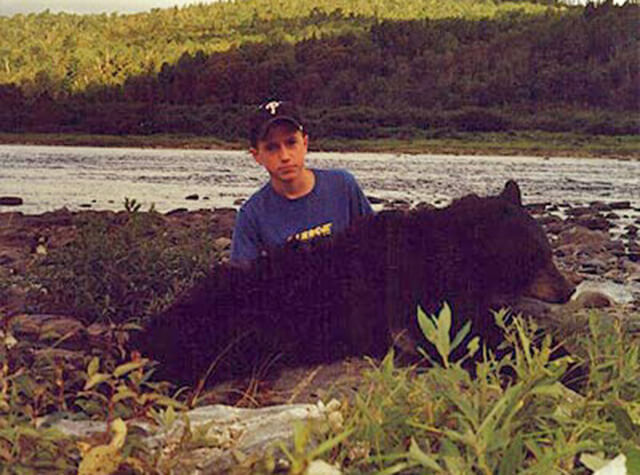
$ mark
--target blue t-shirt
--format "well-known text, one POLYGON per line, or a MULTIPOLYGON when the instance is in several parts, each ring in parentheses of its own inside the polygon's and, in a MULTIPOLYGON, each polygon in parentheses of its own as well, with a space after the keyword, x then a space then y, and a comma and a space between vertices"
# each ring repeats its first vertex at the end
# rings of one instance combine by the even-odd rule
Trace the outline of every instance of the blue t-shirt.
POLYGON ((247 200, 240 209, 236 218, 231 249, 231 262, 245 262, 253 260, 264 251, 292 240, 304 241, 320 237, 333 235, 347 228, 356 217, 373 213, 371 206, 353 176, 345 170, 338 169, 328 170, 312 169, 315 176, 315 185, 308 194, 296 199, 289 199, 276 193, 269 182, 247 200))

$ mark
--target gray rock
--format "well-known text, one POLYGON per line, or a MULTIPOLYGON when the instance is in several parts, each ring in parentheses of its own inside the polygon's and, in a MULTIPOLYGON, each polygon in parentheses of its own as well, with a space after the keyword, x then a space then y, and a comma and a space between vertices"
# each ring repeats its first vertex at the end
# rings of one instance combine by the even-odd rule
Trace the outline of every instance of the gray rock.
POLYGON ((578 216, 592 215, 596 213, 597 212, 589 207, 576 207, 574 208, 570 208, 566 210, 566 214, 569 216, 580 217, 578 216))
POLYGON ((635 225, 632 224, 625 226, 626 234, 628 236, 636 236, 638 233, 639 228, 635 225))
POLYGON ((596 275, 601 274, 606 271, 608 267, 607 263, 600 259, 593 258, 586 261, 582 262, 579 270, 583 273, 596 275))
POLYGON ((613 302, 611 298, 605 294, 601 292, 595 291, 584 291, 579 294, 575 299, 578 305, 583 308, 601 308, 608 307, 612 306, 613 302))
POLYGON ((579 216, 576 222, 580 225, 592 230, 607 230, 612 227, 612 225, 607 218, 599 215, 579 216))
MULTIPOLYGON (((298 423, 310 424, 312 431, 318 435, 330 430, 341 430, 342 419, 339 410, 339 403, 332 401, 326 407, 323 403, 282 405, 253 409, 240 408, 222 405, 204 406, 184 413, 192 434, 198 432, 205 443, 185 454, 181 454, 180 465, 182 469, 189 467, 189 469, 179 473, 204 474, 225 474, 245 460, 253 460, 252 456, 259 457, 281 442, 291 448, 294 426, 298 423)), ((143 442, 152 450, 160 450, 160 464, 163 457, 171 457, 172 453, 166 448, 175 446, 183 439, 187 426, 182 415, 178 414, 176 419, 168 428, 147 423, 131 422, 143 430, 147 435, 143 442)), ((106 431, 107 426, 105 422, 80 421, 65 419, 55 421, 39 420, 41 426, 52 426, 68 436, 83 438, 106 431)))
POLYGON ((0 205, 5 206, 18 206, 23 204, 23 199, 19 197, 11 196, 1 196, 0 199, 0 205))
POLYGON ((615 210, 631 209, 631 205, 630 201, 619 201, 615 202, 609 203, 610 209, 615 210))
POLYGON ((532 214, 540 214, 544 212, 548 207, 550 205, 549 201, 544 203, 533 203, 527 204, 524 206, 527 211, 532 214))
POLYGON ((66 340, 81 337, 84 332, 84 325, 76 319, 69 317, 59 315, 45 314, 21 314, 13 317, 10 322, 12 333, 17 337, 38 341, 43 339, 52 340, 57 340, 63 338, 66 340))
POLYGON ((590 203, 590 208, 597 211, 609 211, 611 210, 611 206, 601 201, 595 201, 590 203))

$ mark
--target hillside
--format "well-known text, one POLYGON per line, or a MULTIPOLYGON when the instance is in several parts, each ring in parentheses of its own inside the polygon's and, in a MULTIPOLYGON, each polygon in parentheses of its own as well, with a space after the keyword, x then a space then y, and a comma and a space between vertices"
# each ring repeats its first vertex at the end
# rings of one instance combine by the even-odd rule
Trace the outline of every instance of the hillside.
POLYGON ((241 0, 153 10, 149 13, 122 15, 117 14, 87 15, 41 13, 0 18, 0 30, 3 34, 0 40, 0 84, 17 83, 30 95, 46 90, 55 96, 67 92, 79 92, 98 85, 123 84, 128 77, 159 72, 163 63, 174 64, 183 53, 194 54, 199 51, 208 54, 226 51, 247 43, 273 43, 281 40, 293 43, 317 36, 364 32, 374 23, 383 20, 396 20, 458 18, 472 19, 489 18, 515 11, 533 13, 545 12, 546 7, 527 2, 517 3, 506 2, 496 4, 492 1, 450 0, 443 1, 423 0, 404 2, 355 0, 291 0, 275 2, 266 0, 241 0))
POLYGON ((167 9, 132 15, 77 15, 44 13, 0 18, 0 132, 26 132, 135 134, 182 133, 213 136, 225 140, 238 140, 244 133, 244 117, 247 107, 274 96, 294 99, 302 105, 316 137, 349 139, 435 137, 463 132, 501 132, 530 130, 630 136, 640 131, 639 60, 640 35, 637 29, 640 7, 630 2, 619 7, 610 2, 573 8, 559 3, 415 0, 411 2, 348 0, 281 1, 247 0, 167 9))

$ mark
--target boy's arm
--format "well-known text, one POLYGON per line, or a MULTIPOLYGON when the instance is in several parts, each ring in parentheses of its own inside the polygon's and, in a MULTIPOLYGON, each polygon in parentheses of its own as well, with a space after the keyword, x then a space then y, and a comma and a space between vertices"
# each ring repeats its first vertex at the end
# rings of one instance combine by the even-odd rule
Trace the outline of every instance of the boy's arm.
POLYGON ((374 213, 370 203, 364 194, 357 181, 349 172, 348 175, 348 185, 350 193, 350 200, 352 216, 354 217, 368 215, 374 213))
POLYGON ((240 265, 247 264, 257 258, 259 253, 259 241, 258 234, 246 211, 241 208, 237 214, 232 237, 230 261, 231 263, 240 265))

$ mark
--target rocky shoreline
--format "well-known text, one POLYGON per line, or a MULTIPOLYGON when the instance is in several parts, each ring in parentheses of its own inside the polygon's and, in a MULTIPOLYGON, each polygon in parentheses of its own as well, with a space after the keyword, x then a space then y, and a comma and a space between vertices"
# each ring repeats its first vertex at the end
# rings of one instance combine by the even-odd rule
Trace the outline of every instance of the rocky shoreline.
MULTIPOLYGON (((552 243, 557 264, 575 284, 594 279, 612 282, 628 288, 629 295, 624 303, 631 303, 635 309, 640 308, 640 208, 634 208, 628 200, 613 203, 595 202, 588 205, 574 207, 564 204, 541 203, 525 205, 529 211, 545 229, 552 243)), ((0 212, 0 277, 25 273, 31 259, 72 242, 77 235, 79 218, 100 215, 106 217, 115 225, 124 222, 126 212, 85 210, 72 212, 65 208, 40 214, 28 215, 18 211, 0 212)), ((231 237, 236 211, 232 208, 191 210, 179 209, 158 215, 162 229, 170 231, 179 227, 210 232, 217 248, 224 249, 231 237)), ((372 197, 371 202, 379 209, 395 208, 408 209, 412 206, 409 202, 380 200, 372 197)), ((19 303, 0 300, 0 312, 15 313, 21 311, 19 303)))
MULTIPOLYGON (((222 473, 238 462, 232 455, 238 452, 259 454, 276 441, 291 439, 292 421, 331 420, 323 402, 333 398, 348 400, 362 379, 362 371, 371 364, 361 358, 351 358, 344 361, 312 368, 298 368, 282 372, 278 378, 267 383, 237 381, 210 388, 199 397, 199 407, 185 413, 194 425, 215 423, 212 430, 228 435, 218 446, 193 452, 188 459, 201 468, 194 473, 222 473), (242 410, 219 403, 243 407, 264 407, 237 414, 242 410)), ((528 210, 544 227, 551 241, 557 266, 578 287, 577 298, 565 305, 551 306, 533 302, 523 302, 521 310, 537 317, 550 318, 597 308, 605 314, 637 316, 640 309, 640 249, 638 235, 640 224, 639 211, 628 202, 604 203, 596 202, 586 206, 575 207, 545 203, 527 205, 528 210)), ((106 324, 85 325, 71 315, 33 314, 26 305, 26 292, 19 282, 28 282, 30 265, 40 257, 75 242, 81 225, 91 217, 100 216, 116 227, 127 221, 126 211, 74 211, 61 209, 36 215, 26 215, 20 212, 0 212, 0 316, 5 343, 9 344, 7 338, 36 343, 33 357, 62 362, 63 366, 81 372, 88 353, 107 348, 118 335, 106 324)), ((194 211, 178 210, 153 216, 162 231, 169 234, 186 229, 209 236, 222 259, 228 251, 236 210, 231 208, 194 211)), ((92 434, 104 434, 107 423, 64 419, 53 424, 65 434, 82 439, 92 434)), ((169 443, 175 435, 167 433, 155 434, 156 429, 147 425, 147 443, 169 443)), ((409 209, 411 203, 373 199, 375 207, 409 209)), ((49 419, 45 417, 42 424, 49 424, 49 419)))
MULTIPOLYGON (((637 235, 640 225, 637 211, 627 201, 607 204, 598 202, 587 206, 573 207, 544 203, 527 205, 528 210, 544 227, 551 241, 557 266, 578 289, 574 305, 586 308, 596 307, 613 309, 617 312, 632 314, 640 312, 640 242, 637 235)), ((126 222, 126 211, 71 211, 62 209, 35 215, 26 215, 19 212, 0 212, 0 317, 11 320, 15 334, 23 338, 32 339, 53 330, 67 337, 66 344, 72 344, 73 350, 81 350, 84 344, 88 348, 106 338, 107 329, 98 325, 86 328, 70 315, 39 315, 29 311, 26 300, 26 284, 29 280, 29 269, 33 262, 56 249, 73 244, 82 222, 93 216, 107 218, 114 227, 126 222)), ((224 259, 229 247, 236 211, 233 207, 195 211, 177 210, 164 214, 156 213, 155 219, 163 233, 170 234, 187 229, 199 234, 210 236, 212 246, 220 251, 217 255, 224 259)), ((303 390, 292 383, 288 383, 269 395, 269 402, 294 402, 308 402, 318 396, 318 385, 311 384, 303 390)), ((373 199, 376 207, 409 209, 411 204, 373 199)), ((337 372, 353 376, 358 373, 359 362, 350 362, 337 372)), ((525 306, 525 310, 533 314, 544 314, 549 308, 525 306)), ((317 378, 330 380, 337 370, 324 368, 326 374, 317 378)), ((304 370, 299 372, 298 382, 308 375, 304 370)))
MULTIPOLYGON (((639 210, 633 208, 629 202, 604 203, 595 202, 587 206, 574 207, 544 203, 527 205, 528 210, 544 227, 552 244, 557 265, 575 285, 609 295, 604 300, 610 305, 618 304, 632 311, 640 310, 640 241, 638 235, 640 225, 639 210)), ((19 212, 0 212, 0 282, 5 288, 0 290, 0 315, 11 316, 28 312, 24 300, 25 291, 14 282, 28 279, 29 267, 32 261, 39 257, 73 242, 77 235, 80 219, 100 215, 116 226, 126 221, 126 212, 84 210, 75 212, 62 209, 35 215, 26 215, 19 212)), ((229 246, 236 210, 231 208, 190 211, 178 209, 164 214, 156 214, 162 228, 167 233, 180 229, 209 234, 215 248, 220 250, 223 260, 229 246)), ((378 200, 372 198, 375 207, 409 209, 411 204, 405 202, 378 200)))

